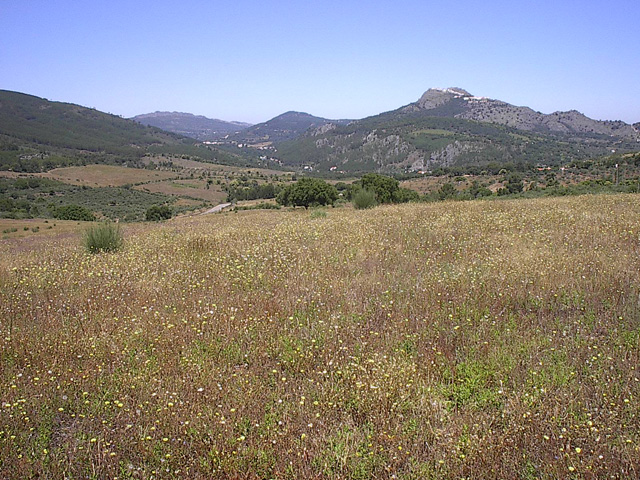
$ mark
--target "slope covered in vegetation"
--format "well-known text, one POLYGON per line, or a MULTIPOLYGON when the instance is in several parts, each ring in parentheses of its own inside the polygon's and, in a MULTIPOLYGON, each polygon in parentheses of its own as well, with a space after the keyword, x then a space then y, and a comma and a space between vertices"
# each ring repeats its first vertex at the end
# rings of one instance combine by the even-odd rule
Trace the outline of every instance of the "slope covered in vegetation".
POLYGON ((152 127, 144 126, 132 120, 73 104, 49 101, 45 99, 12 91, 0 90, 0 170, 9 170, 31 172, 45 171, 57 167, 90 163, 107 163, 130 164, 135 163, 147 153, 164 153, 198 157, 207 160, 233 164, 242 163, 236 156, 209 147, 195 146, 193 140, 152 127))

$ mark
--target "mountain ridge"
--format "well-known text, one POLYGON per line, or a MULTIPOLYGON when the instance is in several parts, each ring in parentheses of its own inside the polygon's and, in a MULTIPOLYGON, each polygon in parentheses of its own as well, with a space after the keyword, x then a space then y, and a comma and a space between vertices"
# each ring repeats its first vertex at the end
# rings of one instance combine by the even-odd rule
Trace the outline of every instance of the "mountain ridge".
POLYGON ((153 113, 141 114, 131 118, 133 120, 146 125, 154 126, 161 129, 192 138, 203 141, 217 140, 223 138, 227 135, 235 133, 251 126, 253 124, 242 122, 221 120, 209 118, 205 116, 182 112, 155 111, 153 113))
POLYGON ((454 87, 444 89, 434 88, 427 90, 419 100, 405 107, 409 111, 422 110, 426 111, 448 103, 462 100, 467 105, 455 105, 460 111, 453 115, 458 118, 501 124, 523 130, 548 130, 552 132, 571 133, 569 132, 611 135, 636 140, 640 137, 636 128, 619 120, 595 120, 574 109, 567 111, 557 111, 550 114, 545 114, 535 111, 529 107, 516 106, 500 100, 474 96, 465 90, 454 87))
MULTIPOLYGON (((227 122, 237 130, 214 142, 196 141, 191 138, 141 124, 136 121, 73 104, 54 102, 27 94, 0 90, 0 169, 27 168, 31 171, 63 164, 72 156, 75 163, 102 161, 122 163, 139 161, 146 154, 172 154, 197 156, 212 161, 235 164, 272 164, 318 170, 360 172, 373 171, 396 172, 427 171, 442 167, 470 165, 481 166, 490 163, 521 163, 551 165, 573 160, 583 160, 615 151, 632 152, 640 150, 640 122, 632 125, 619 121, 596 121, 575 110, 545 114, 497 100, 476 96, 459 87, 427 89, 417 101, 394 110, 358 120, 332 120, 297 111, 288 111, 269 120, 237 131, 239 122, 227 122)), ((200 120, 207 117, 177 112, 154 112, 155 117, 180 118, 200 120)))
POLYGON ((258 143, 276 144, 280 142, 295 139, 309 130, 313 128, 321 128, 327 125, 340 125, 350 122, 350 120, 332 120, 307 114, 309 113, 290 110, 267 121, 253 125, 242 131, 230 137, 230 139, 236 142, 253 144, 258 143))
POLYGON ((558 164, 568 159, 583 159, 608 153, 613 149, 636 151, 640 148, 640 133, 637 127, 621 121, 600 121, 591 119, 576 110, 545 115, 528 107, 518 107, 499 100, 475 96, 458 87, 428 89, 417 101, 394 110, 351 122, 346 125, 325 125, 321 128, 311 129, 296 139, 278 145, 278 156, 284 165, 294 165, 304 157, 304 163, 321 170, 368 171, 418 171, 457 165, 481 165, 494 162, 558 164))

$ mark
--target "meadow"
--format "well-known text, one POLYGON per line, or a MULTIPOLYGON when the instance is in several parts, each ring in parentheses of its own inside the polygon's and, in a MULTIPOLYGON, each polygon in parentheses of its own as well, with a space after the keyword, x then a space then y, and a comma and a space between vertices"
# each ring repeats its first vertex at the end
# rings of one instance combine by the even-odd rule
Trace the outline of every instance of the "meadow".
POLYGON ((175 219, 162 224, 127 224, 122 251, 92 256, 82 248, 81 232, 0 241, 0 478, 175 478, 282 479, 637 478, 640 474, 640 195, 624 194, 531 199, 410 204, 355 210, 345 207, 312 212, 303 210, 248 211, 175 219))

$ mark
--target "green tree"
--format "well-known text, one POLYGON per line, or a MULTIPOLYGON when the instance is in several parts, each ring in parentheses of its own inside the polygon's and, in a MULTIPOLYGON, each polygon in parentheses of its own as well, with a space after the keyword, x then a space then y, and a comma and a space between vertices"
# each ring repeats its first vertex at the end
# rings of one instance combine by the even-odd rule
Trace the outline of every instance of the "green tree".
POLYGON ((404 188, 398 188, 393 194, 393 203, 405 203, 409 202, 418 201, 420 197, 419 196, 418 192, 410 189, 404 188))
POLYGON ((492 194, 491 190, 480 184, 477 180, 473 180, 472 184, 468 190, 468 192, 471 198, 476 198, 488 196, 491 196, 492 194))
POLYGON ((509 193, 513 194, 514 193, 518 193, 522 192, 524 187, 523 184, 523 180, 522 176, 518 174, 513 173, 508 175, 507 180, 506 187, 509 193))
POLYGON ((64 220, 85 221, 95 221, 95 216, 91 211, 84 207, 77 205, 67 205, 56 208, 54 212, 54 217, 58 219, 64 220))
POLYGON ((396 179, 386 176, 374 173, 367 173, 361 178, 360 183, 363 189, 373 191, 376 195, 377 203, 390 203, 394 202, 394 194, 399 190, 399 183, 396 179))
POLYGON ((439 189, 437 193, 440 200, 444 200, 457 197, 457 191, 454 186, 450 183, 444 183, 439 189))
POLYGON ((160 221, 170 219, 172 216, 172 211, 170 207, 166 205, 159 206, 157 205, 149 208, 146 212, 146 221, 160 221))
POLYGON ((295 183, 283 188, 277 196, 276 200, 279 204, 287 206, 303 206, 307 208, 314 206, 331 205, 338 197, 338 193, 336 189, 322 180, 313 178, 302 178, 295 183))

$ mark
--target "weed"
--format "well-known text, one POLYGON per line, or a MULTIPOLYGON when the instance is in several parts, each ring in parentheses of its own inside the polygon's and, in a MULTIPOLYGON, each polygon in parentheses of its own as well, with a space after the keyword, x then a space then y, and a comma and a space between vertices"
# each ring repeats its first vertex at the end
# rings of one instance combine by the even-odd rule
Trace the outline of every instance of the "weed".
POLYGON ((90 253, 113 252, 119 250, 123 245, 123 237, 120 227, 116 224, 109 222, 105 222, 98 225, 92 226, 87 229, 84 234, 83 241, 86 250, 90 253))
POLYGON ((318 209, 313 209, 310 215, 310 219, 315 219, 326 218, 327 214, 326 210, 321 209, 317 208, 318 209))
POLYGON ((373 190, 361 189, 355 193, 352 200, 353 204, 356 209, 366 209, 375 207, 377 204, 376 194, 373 190))

